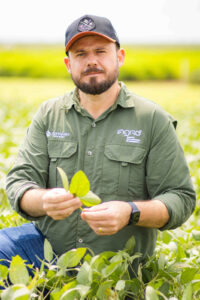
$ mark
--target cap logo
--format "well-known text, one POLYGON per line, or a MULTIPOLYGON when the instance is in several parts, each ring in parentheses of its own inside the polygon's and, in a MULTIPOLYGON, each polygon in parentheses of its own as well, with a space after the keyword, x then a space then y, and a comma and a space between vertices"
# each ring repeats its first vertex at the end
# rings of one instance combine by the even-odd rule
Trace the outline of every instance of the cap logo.
POLYGON ((95 24, 93 20, 91 18, 87 17, 85 18, 84 18, 79 22, 78 29, 80 32, 89 31, 90 31, 95 28, 95 24))

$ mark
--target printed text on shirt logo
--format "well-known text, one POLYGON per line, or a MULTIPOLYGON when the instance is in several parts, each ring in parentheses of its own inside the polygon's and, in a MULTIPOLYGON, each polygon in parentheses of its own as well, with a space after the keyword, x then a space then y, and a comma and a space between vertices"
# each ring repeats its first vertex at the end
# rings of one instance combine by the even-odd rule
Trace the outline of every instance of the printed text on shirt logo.
POLYGON ((67 133, 59 132, 54 132, 56 131, 50 132, 49 130, 47 131, 46 132, 47 139, 49 137, 59 138, 63 138, 70 135, 70 133, 66 132, 67 133))
POLYGON ((131 143, 140 143, 141 140, 137 137, 141 136, 142 132, 142 130, 132 130, 122 129, 118 129, 117 132, 117 134, 121 134, 126 137, 126 142, 131 143))

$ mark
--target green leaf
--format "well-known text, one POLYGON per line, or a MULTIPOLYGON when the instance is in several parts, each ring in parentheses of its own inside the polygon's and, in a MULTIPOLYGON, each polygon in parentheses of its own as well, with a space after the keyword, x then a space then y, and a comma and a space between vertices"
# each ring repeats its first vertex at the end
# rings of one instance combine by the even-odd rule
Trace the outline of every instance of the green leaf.
POLYGON ((165 260, 166 262, 165 257, 166 256, 162 253, 161 253, 158 260, 158 264, 159 270, 163 270, 165 266, 165 260))
POLYGON ((190 284, 192 283, 188 284, 186 288, 184 290, 183 296, 181 300, 192 300, 193 299, 192 296, 192 284, 190 284))
POLYGON ((103 252, 93 257, 90 263, 91 268, 96 271, 99 272, 107 266, 109 262, 108 261, 109 258, 114 256, 115 255, 117 254, 114 252, 108 251, 104 251, 106 252, 103 252))
POLYGON ((24 284, 17 284, 10 286, 6 289, 5 289, 1 295, 1 299, 4 300, 15 300, 13 299, 20 300, 27 300, 29 299, 30 291, 24 284))
POLYGON ((191 282, 193 279, 195 275, 198 270, 199 269, 193 268, 187 268, 182 272, 180 282, 181 280, 181 284, 185 284, 191 282))
POLYGON ((120 267, 122 262, 123 261, 119 261, 112 263, 106 267, 102 270, 102 275, 105 277, 107 277, 110 276, 114 271, 115 273, 116 269, 120 267))
POLYGON ((89 286, 81 285, 77 285, 77 286, 64 292, 60 298, 60 300, 76 300, 80 299, 80 295, 81 297, 81 299, 85 299, 86 296, 90 288, 89 286))
POLYGON ((14 293, 11 285, 10 287, 9 287, 4 290, 3 291, 1 295, 1 299, 3 300, 7 300, 12 299, 12 297, 14 293))
POLYGON ((96 297, 97 295, 98 299, 103 300, 108 299, 104 296, 107 294, 107 290, 111 288, 113 285, 114 281, 112 280, 108 280, 108 281, 101 283, 97 291, 96 297))
POLYGON ((81 284, 85 285, 89 284, 91 278, 90 277, 92 276, 88 276, 91 274, 89 274, 91 270, 90 265, 86 262, 84 262, 79 271, 77 277, 77 281, 81 284))
POLYGON ((51 300, 59 300, 62 293, 61 294, 61 289, 59 288, 55 288, 51 293, 51 300))
POLYGON ((126 290, 129 291, 130 291, 135 294, 139 293, 141 287, 141 283, 138 278, 134 278, 131 280, 126 280, 126 290))
POLYGON ((124 290, 125 286, 125 283, 127 283, 123 280, 119 280, 116 285, 115 289, 119 291, 124 290))
POLYGON ((145 296, 145 300, 159 300, 159 298, 154 288, 150 286, 147 286, 145 296))
POLYGON ((86 294, 87 296, 89 289, 90 291, 90 286, 84 285, 80 285, 82 284, 78 285, 74 288, 79 292, 80 296, 81 294, 81 299, 86 299, 86 294))
POLYGON ((7 276, 8 275, 8 271, 10 271, 7 269, 9 268, 3 265, 0 265, 0 278, 4 280, 7 276))
POLYGON ((169 282, 165 282, 167 281, 163 282, 164 283, 160 286, 159 291, 167 297, 169 292, 170 285, 169 282))
POLYGON ((164 242, 162 243, 169 244, 170 240, 171 242, 172 237, 171 233, 168 231, 164 231, 160 233, 161 237, 161 240, 164 242))
POLYGON ((193 238, 197 241, 200 241, 200 231, 198 230, 193 230, 192 233, 193 238))
POLYGON ((53 251, 52 247, 50 243, 47 239, 45 239, 44 244, 44 257, 46 261, 51 262, 53 258, 53 251))
POLYGON ((90 189, 90 185, 89 181, 87 177, 84 173, 84 172, 80 170, 81 171, 76 172, 72 178, 69 189, 71 194, 72 194, 78 197, 82 197, 86 195, 89 191, 90 189))
POLYGON ((130 255, 133 254, 135 246, 135 239, 133 235, 126 243, 124 247, 124 250, 128 252, 130 255))
POLYGON ((80 299, 80 295, 76 289, 74 288, 69 290, 68 290, 63 293, 60 298, 60 300, 76 300, 80 299))
POLYGON ((15 291, 12 297, 13 300, 15 299, 18 300, 28 300, 29 298, 30 292, 28 288, 27 287, 23 287, 15 291))
POLYGON ((80 198, 81 201, 83 205, 89 207, 94 206, 100 203, 101 203, 101 199, 94 193, 91 191, 89 191, 85 196, 81 197, 80 198))
POLYGON ((25 265, 23 260, 22 259, 18 254, 17 256, 13 257, 10 265, 9 272, 9 277, 12 283, 15 284, 21 283, 26 285, 27 284, 29 280, 29 276, 28 271, 25 265))
POLYGON ((84 255, 85 255, 87 248, 76 248, 78 249, 73 249, 67 252, 60 256, 57 262, 57 265, 62 268, 71 268, 77 266, 84 255))
POLYGON ((59 173, 61 177, 62 183, 65 190, 68 191, 69 189, 69 185, 68 178, 66 174, 63 170, 62 168, 57 167, 59 173))

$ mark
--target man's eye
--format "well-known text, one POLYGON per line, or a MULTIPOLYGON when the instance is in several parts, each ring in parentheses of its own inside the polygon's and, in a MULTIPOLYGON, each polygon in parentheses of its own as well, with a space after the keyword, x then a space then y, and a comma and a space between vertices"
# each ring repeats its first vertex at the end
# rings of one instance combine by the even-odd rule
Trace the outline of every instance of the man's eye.
POLYGON ((105 53, 105 50, 98 50, 97 53, 105 53))
POLYGON ((78 53, 77 56, 84 56, 86 54, 84 53, 80 52, 82 53, 78 53))

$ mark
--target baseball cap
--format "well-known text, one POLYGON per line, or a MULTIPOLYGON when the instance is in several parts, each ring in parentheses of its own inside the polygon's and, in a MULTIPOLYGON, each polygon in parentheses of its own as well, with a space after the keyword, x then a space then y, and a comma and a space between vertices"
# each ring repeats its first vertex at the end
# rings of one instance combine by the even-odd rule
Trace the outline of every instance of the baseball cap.
POLYGON ((115 42, 120 48, 120 43, 115 30, 112 24, 107 18, 93 15, 84 15, 73 22, 67 29, 65 35, 65 49, 66 53, 67 53, 72 44, 78 39, 84 36, 89 35, 99 35, 112 42, 115 42))

